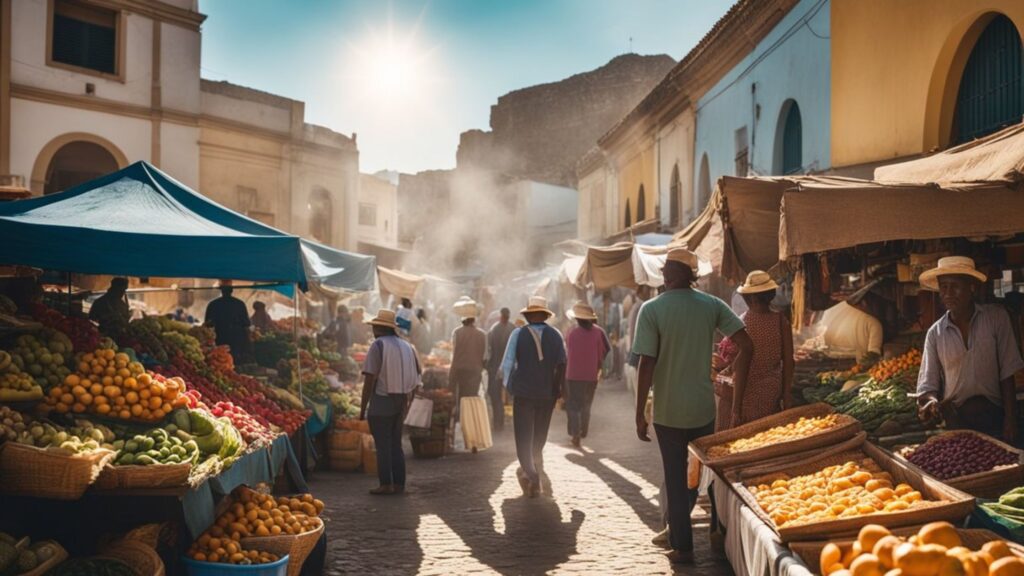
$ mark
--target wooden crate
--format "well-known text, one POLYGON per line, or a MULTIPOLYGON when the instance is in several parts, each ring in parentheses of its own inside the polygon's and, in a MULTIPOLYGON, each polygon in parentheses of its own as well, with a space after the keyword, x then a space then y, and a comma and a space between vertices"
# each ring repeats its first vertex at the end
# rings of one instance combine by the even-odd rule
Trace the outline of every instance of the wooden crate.
POLYGON ((861 430, 860 422, 849 416, 840 414, 838 425, 809 436, 788 442, 783 442, 747 451, 719 457, 710 457, 707 452, 713 447, 751 436, 760 432, 796 421, 802 417, 810 418, 824 416, 835 412, 834 408, 825 403, 817 403, 791 409, 721 432, 700 438, 690 444, 691 451, 706 465, 720 473, 732 468, 756 462, 763 462, 770 459, 804 453, 841 442, 857 435, 861 430))
MULTIPOLYGON (((1024 485, 1024 451, 1020 450, 997 439, 982 433, 971 430, 953 430, 937 434, 929 438, 926 443, 951 435, 965 433, 977 436, 1004 449, 1017 455, 1019 461, 1014 465, 1010 465, 987 471, 949 479, 939 480, 947 485, 958 489, 973 496, 981 498, 996 499, 1008 490, 1024 485)), ((891 453, 896 460, 924 475, 932 476, 928 473, 899 454, 891 453)))
POLYGON ((892 528, 916 525, 942 520, 959 523, 974 510, 975 498, 905 465, 871 443, 863 442, 859 447, 853 448, 847 443, 844 451, 829 450, 810 457, 797 464, 787 464, 769 471, 764 467, 734 474, 736 480, 731 482, 734 490, 744 502, 757 516, 776 532, 783 543, 854 534, 866 524, 879 524, 892 528), (872 514, 783 527, 779 528, 757 502, 747 485, 768 484, 780 478, 810 474, 831 465, 838 465, 848 461, 860 461, 868 457, 875 461, 881 469, 889 473, 895 483, 906 483, 921 493, 924 500, 936 503, 928 506, 904 511, 872 514))

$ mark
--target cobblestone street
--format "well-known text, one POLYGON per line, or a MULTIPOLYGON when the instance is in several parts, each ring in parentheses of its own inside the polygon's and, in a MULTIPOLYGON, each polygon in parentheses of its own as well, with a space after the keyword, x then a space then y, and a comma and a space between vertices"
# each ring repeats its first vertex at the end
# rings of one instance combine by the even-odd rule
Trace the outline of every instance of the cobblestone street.
MULTIPOLYGON (((437 460, 410 460, 408 492, 404 497, 374 498, 366 492, 377 484, 374 477, 359 474, 317 473, 310 488, 326 501, 329 533, 328 574, 540 574, 587 573, 658 574, 673 573, 670 565, 650 540, 659 527, 657 496, 662 474, 656 444, 643 444, 635 438, 631 397, 621 383, 601 383, 595 402, 591 434, 582 453, 569 447, 564 412, 556 411, 544 457, 554 496, 532 500, 523 498, 515 477, 516 463, 510 422, 496 438, 494 448, 477 454, 459 453, 437 460)), ((707 514, 699 508, 694 512, 697 565, 679 569, 676 574, 731 575, 727 561, 708 550, 707 514)))

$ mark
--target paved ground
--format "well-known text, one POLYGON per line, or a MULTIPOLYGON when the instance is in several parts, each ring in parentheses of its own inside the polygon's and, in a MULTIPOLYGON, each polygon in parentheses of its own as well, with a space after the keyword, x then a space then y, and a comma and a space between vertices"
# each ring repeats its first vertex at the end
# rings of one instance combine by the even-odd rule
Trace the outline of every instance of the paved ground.
MULTIPOLYGON (((359 474, 318 473, 311 482, 311 490, 327 504, 329 543, 327 574, 488 574, 521 575, 577 573, 672 574, 671 566, 650 540, 659 527, 657 496, 662 474, 656 445, 640 443, 635 437, 630 396, 621 384, 603 382, 597 393, 591 435, 582 454, 567 445, 564 412, 556 412, 544 457, 555 496, 525 500, 515 479, 516 460, 509 422, 504 433, 495 437, 495 448, 477 454, 459 453, 437 460, 409 460, 408 494, 400 497, 370 497, 366 491, 376 485, 376 478, 359 474)), ((697 564, 674 573, 714 576, 732 574, 727 561, 709 551, 706 513, 699 508, 694 515, 697 564)))

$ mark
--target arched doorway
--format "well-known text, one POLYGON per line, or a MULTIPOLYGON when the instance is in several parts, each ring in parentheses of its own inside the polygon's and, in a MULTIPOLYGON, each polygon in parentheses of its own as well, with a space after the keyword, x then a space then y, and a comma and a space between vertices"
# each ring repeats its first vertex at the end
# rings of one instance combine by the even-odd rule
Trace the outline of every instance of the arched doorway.
POLYGON ((646 219, 646 206, 644 185, 642 183, 639 188, 638 195, 638 199, 636 211, 637 213, 636 218, 637 222, 641 222, 646 219))
POLYGON ((774 169, 775 173, 787 175, 803 172, 802 143, 802 119, 799 107, 795 100, 789 99, 783 105, 780 111, 779 122, 777 126, 775 152, 775 164, 774 169))
POLYGON ((679 211, 681 191, 681 183, 679 173, 678 162, 673 167, 672 173, 670 179, 670 225, 675 226, 679 224, 679 211))
POLYGON ((954 145, 990 134, 1008 125, 1020 122, 1024 112, 1024 62, 1021 37, 1012 21, 1004 15, 998 14, 987 24, 971 50, 961 77, 957 95, 952 133, 954 145))
POLYGON ((66 190, 78 185, 115 171, 119 169, 118 161, 110 151, 95 142, 83 141, 75 141, 62 145, 53 155, 46 169, 43 190, 44 195, 66 190))
POLYGON ((710 198, 711 192, 711 183, 708 155, 705 153, 702 158, 699 172, 697 201, 695 207, 695 212, 698 214, 704 210, 710 198))
POLYGON ((329 192, 325 189, 321 187, 316 187, 311 194, 308 206, 311 215, 310 222, 310 235, 316 240, 325 244, 331 244, 332 240, 332 227, 333 213, 332 200, 329 192))
POLYGON ((624 228, 629 228, 632 224, 630 201, 627 197, 625 207, 624 224, 624 228))

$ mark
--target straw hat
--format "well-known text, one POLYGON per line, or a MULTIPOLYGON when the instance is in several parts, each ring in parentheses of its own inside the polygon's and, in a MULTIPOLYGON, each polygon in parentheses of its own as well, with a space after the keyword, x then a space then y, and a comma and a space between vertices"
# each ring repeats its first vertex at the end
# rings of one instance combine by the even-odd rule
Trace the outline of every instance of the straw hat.
POLYGON ((959 256, 950 256, 939 259, 936 268, 923 272, 920 277, 920 284, 925 288, 934 291, 938 291, 938 277, 945 275, 964 275, 972 277, 983 283, 987 281, 987 276, 983 273, 976 269, 975 261, 969 257, 959 256))
POLYGON ((737 289, 738 294, 753 294, 765 292, 778 289, 778 285, 766 271, 756 270, 749 273, 744 284, 737 289))
POLYGON ((528 302, 528 306, 520 311, 520 314, 537 313, 544 313, 551 317, 555 314, 547 307, 547 299, 540 296, 534 296, 529 298, 528 302))
POLYGON ((592 307, 584 302, 580 301, 575 304, 572 309, 567 312, 566 316, 570 319, 597 321, 598 319, 595 312, 592 307))
POLYGON ((693 252, 684 247, 673 247, 668 250, 666 257, 666 261, 678 262, 688 266, 693 272, 695 277, 702 277, 712 273, 712 267, 710 262, 702 260, 693 252))
POLYGON ((375 317, 365 323, 366 324, 391 328, 393 329, 397 329, 396 320, 396 314, 394 311, 387 309, 380 309, 375 317))
POLYGON ((473 299, 468 296, 461 296, 453 305, 453 310, 461 319, 474 318, 479 315, 479 306, 473 299))

